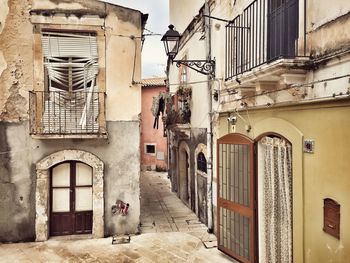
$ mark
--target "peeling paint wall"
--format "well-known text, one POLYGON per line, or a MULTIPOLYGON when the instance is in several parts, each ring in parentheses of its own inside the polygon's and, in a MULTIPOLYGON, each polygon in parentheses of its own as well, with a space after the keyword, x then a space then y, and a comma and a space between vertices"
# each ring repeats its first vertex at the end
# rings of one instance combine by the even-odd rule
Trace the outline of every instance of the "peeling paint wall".
POLYGON ((307 41, 310 54, 315 57, 318 57, 332 53, 333 53, 342 49, 350 49, 350 34, 349 30, 347 30, 350 26, 350 9, 348 13, 334 20, 329 21, 314 29, 308 33, 308 37, 307 41))
POLYGON ((1 34, 3 29, 5 26, 5 25, 9 10, 8 4, 8 0, 0 0, 0 34, 1 34))
POLYGON ((6 241, 33 240, 34 233, 35 197, 35 192, 33 188, 35 184, 35 171, 31 162, 30 154, 27 148, 28 144, 27 128, 20 124, 13 124, 0 122, 0 181, 0 209, 2 212, 0 216, 0 241, 6 241))
POLYGON ((30 1, 2 0, 0 2, 0 139, 0 209, 2 212, 0 216, 0 240, 12 241, 25 240, 32 240, 34 233, 34 193, 32 190, 35 183, 30 157, 25 149, 28 139, 28 134, 26 130, 20 129, 21 121, 27 119, 28 96, 28 92, 31 88, 32 82, 32 41, 31 34, 32 28, 29 19, 29 15, 30 1))
POLYGON ((29 19, 30 0, 23 0, 25 1, 17 0, 5 1, 1 0, 0 17, 1 22, 0 37, 0 121, 18 122, 22 119, 27 119, 28 93, 32 86, 32 34, 32 26, 29 19), (8 8, 8 12, 6 12, 6 5, 8 8))
MULTIPOLYGON (((142 14, 137 11, 92 0, 87 1, 25 0, 0 0, 0 173, 0 210, 5 212, 0 213, 0 241, 20 241, 35 240, 36 236, 35 228, 36 212, 44 216, 43 211, 36 211, 35 202, 36 189, 40 192, 36 179, 36 163, 55 152, 72 149, 89 152, 101 159, 104 164, 104 224, 103 235, 111 235, 117 233, 137 233, 140 215, 139 186, 140 164, 140 126, 139 115, 141 111, 141 87, 138 83, 141 79, 141 46, 142 14), (99 88, 107 93, 106 110, 108 139, 34 139, 29 135, 28 94, 30 90, 43 90, 44 86, 40 33, 40 28, 88 30, 98 31, 100 72, 98 79, 99 88), (128 216, 112 215, 110 210, 118 198, 130 204, 128 216), (53 15, 45 16, 38 13, 30 14, 32 9, 53 11, 53 15), (54 14, 57 12, 67 12, 67 16, 54 14), (74 13, 83 15, 78 17, 74 13)), ((38 233, 44 237, 45 233, 38 233)))

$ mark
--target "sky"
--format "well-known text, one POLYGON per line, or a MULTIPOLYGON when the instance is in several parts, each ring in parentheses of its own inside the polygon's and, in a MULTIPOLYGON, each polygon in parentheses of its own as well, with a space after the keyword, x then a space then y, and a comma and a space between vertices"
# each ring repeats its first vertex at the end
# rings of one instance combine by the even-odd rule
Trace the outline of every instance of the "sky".
MULTIPOLYGON (((138 10, 145 14, 149 14, 149 16, 145 28, 155 33, 163 35, 167 31, 169 22, 169 15, 168 0, 106 0, 104 1, 138 10)), ((165 76, 165 70, 167 58, 166 57, 163 43, 160 40, 162 36, 146 36, 142 52, 142 78, 145 78, 159 76, 165 76)), ((151 32, 145 31, 144 33, 147 34, 151 32)))

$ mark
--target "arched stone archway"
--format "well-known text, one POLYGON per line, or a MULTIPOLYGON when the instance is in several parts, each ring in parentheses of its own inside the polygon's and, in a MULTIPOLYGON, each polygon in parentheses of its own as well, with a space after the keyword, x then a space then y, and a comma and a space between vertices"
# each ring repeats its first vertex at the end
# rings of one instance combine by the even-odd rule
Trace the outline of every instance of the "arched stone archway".
POLYGON ((186 142, 181 142, 180 146, 179 147, 179 159, 178 157, 179 162, 178 166, 179 176, 178 175, 179 181, 179 188, 180 199, 188 205, 190 206, 191 204, 191 197, 190 186, 191 184, 189 160, 190 156, 190 151, 188 146, 186 142))
POLYGON ((303 184, 303 133, 298 128, 288 121, 278 118, 267 118, 257 122, 254 126, 254 132, 255 134, 254 138, 257 142, 261 136, 272 132, 281 135, 291 143, 293 148, 292 155, 292 169, 293 173, 292 182, 293 194, 292 192, 293 204, 293 213, 292 217, 293 225, 293 262, 303 262, 303 245, 302 247, 303 239, 303 219, 304 215, 303 206, 304 201, 303 184))
POLYGON ((104 164, 100 159, 91 153, 79 150, 64 150, 52 154, 39 161, 36 165, 36 191, 35 195, 36 199, 36 216, 35 223, 36 241, 43 241, 48 239, 49 235, 49 182, 50 168, 57 164, 66 161, 80 161, 92 167, 93 171, 93 219, 92 234, 94 238, 104 237, 104 194, 103 190, 104 184, 103 180, 104 164))
POLYGON ((202 153, 206 161, 207 159, 207 147, 205 144, 201 143, 199 144, 198 144, 195 150, 195 154, 194 158, 195 162, 195 196, 195 207, 196 213, 199 218, 201 222, 207 224, 208 219, 207 210, 207 173, 198 169, 198 155, 202 153))

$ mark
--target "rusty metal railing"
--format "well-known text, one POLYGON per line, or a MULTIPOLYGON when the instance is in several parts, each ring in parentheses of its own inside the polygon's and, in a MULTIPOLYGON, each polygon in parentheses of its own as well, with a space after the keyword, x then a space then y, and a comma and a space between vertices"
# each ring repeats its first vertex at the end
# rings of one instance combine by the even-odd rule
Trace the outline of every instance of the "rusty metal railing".
POLYGON ((29 97, 30 133, 33 135, 60 135, 93 134, 106 134, 105 105, 105 92, 89 92, 75 91, 71 92, 63 91, 52 91, 48 92, 40 91, 30 91, 29 97))

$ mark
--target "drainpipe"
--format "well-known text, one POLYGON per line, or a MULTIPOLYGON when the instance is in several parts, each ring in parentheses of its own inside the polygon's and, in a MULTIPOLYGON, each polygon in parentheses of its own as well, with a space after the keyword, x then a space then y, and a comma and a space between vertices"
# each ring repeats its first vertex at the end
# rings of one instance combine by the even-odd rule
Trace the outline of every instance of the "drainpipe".
MULTIPOLYGON (((207 145, 209 146, 207 168, 208 177, 207 184, 207 203, 208 225, 208 233, 213 233, 214 228, 213 217, 213 193, 212 189, 213 185, 213 171, 212 167, 213 167, 212 163, 213 157, 212 159, 213 153, 213 144, 212 139, 213 141, 212 126, 212 91, 212 76, 208 75, 208 80, 207 84, 208 90, 208 114, 207 137, 207 145)), ((211 60, 211 25, 209 17, 204 17, 205 33, 205 40, 206 56, 207 60, 211 60)), ((204 13, 206 15, 210 15, 209 0, 205 0, 204 13)))

